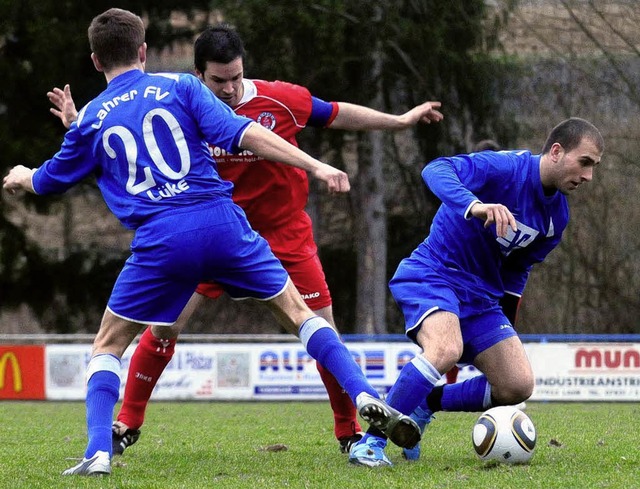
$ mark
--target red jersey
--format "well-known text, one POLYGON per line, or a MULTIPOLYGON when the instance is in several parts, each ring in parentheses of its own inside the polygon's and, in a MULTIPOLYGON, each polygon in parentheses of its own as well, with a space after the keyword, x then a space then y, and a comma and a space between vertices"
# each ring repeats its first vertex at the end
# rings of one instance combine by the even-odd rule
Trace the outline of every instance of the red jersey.
MULTIPOLYGON (((230 154, 218 147, 212 147, 213 156, 217 163, 218 171, 221 177, 234 183, 233 200, 244 209, 253 228, 259 231, 281 226, 306 207, 308 196, 308 180, 306 171, 284 164, 265 160, 246 150, 238 155, 230 154)), ((251 80, 243 79, 244 92, 242 100, 233 110, 238 114, 250 118, 278 135, 293 145, 298 146, 295 136, 306 126, 312 113, 313 105, 311 93, 304 87, 280 81, 271 82, 260 80, 251 80)), ((333 112, 325 125, 330 123, 337 113, 337 103, 333 103, 333 112)))

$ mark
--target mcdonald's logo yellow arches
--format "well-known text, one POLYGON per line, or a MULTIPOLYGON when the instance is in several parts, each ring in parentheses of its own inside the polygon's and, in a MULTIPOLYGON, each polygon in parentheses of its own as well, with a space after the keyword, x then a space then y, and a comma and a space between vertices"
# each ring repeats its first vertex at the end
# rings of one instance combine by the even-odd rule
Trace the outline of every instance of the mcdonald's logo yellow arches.
POLYGON ((22 375, 19 363, 15 353, 8 351, 3 354, 0 358, 0 390, 4 389, 6 377, 7 364, 10 363, 12 371, 13 381, 13 387, 15 392, 21 392, 23 389, 22 375))

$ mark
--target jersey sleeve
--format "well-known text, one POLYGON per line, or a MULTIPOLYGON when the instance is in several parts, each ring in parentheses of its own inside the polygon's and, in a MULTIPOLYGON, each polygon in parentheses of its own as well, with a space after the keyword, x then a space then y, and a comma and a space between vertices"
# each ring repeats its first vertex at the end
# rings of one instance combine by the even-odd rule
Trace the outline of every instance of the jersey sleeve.
POLYGON ((202 132, 204 140, 229 152, 236 153, 241 151, 240 144, 245 131, 253 121, 246 117, 235 114, 231 108, 219 100, 202 82, 192 75, 183 75, 180 81, 185 88, 186 98, 202 132))
MULTIPOLYGON (((302 86, 282 81, 265 82, 265 81, 254 80, 261 96, 273 99, 287 111, 289 112, 297 127, 301 129, 310 124, 310 119, 313 113, 319 107, 314 108, 314 103, 327 104, 319 99, 315 103, 314 99, 308 89, 302 86)), ((321 119, 326 116, 322 115, 323 109, 320 109, 320 115, 315 115, 321 119)), ((320 119, 319 123, 323 122, 320 119)))
POLYGON ((474 162, 466 155, 438 158, 429 163, 422 171, 422 179, 428 187, 440 200, 457 214, 467 217, 468 212, 472 204, 480 200, 463 181, 473 181, 480 187, 486 179, 482 171, 478 168, 474 168, 474 162))
POLYGON ((481 193, 486 193, 486 189, 497 188, 502 188, 505 182, 514 180, 515 169, 507 152, 483 152, 470 155, 464 154, 451 157, 441 157, 432 161, 423 169, 422 174, 423 181, 440 200, 457 214, 462 216, 466 219, 470 219, 469 210, 474 203, 483 201, 481 193))
POLYGON ((312 97, 312 106, 311 113, 308 120, 307 125, 314 127, 327 127, 331 124, 338 114, 339 107, 337 102, 327 102, 316 97, 312 97))
POLYGON ((81 135, 81 130, 78 124, 73 124, 66 134, 60 150, 49 160, 36 170, 32 179, 34 189, 37 194, 47 194, 62 193, 70 188, 94 172, 96 168, 94 160, 88 156, 88 148, 81 135))

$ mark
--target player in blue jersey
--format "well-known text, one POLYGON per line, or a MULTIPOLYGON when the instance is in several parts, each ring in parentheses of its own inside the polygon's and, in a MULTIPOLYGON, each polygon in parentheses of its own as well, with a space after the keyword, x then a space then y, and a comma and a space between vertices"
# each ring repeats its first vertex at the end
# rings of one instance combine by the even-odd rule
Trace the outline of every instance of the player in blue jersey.
MULTIPOLYGON (((435 411, 482 411, 494 406, 516 404, 529 398, 534 388, 534 377, 523 346, 507 315, 509 310, 516 309, 533 265, 542 261, 558 245, 569 218, 567 196, 579 186, 592 180, 594 168, 600 162, 604 146, 603 138, 597 128, 583 119, 572 118, 562 122, 551 131, 539 155, 524 151, 488 151, 435 159, 424 168, 422 176, 426 184, 442 202, 433 220, 429 235, 410 256, 402 261, 390 283, 391 293, 404 314, 407 336, 422 348, 422 352, 405 365, 387 398, 388 404, 404 413, 411 413, 423 430, 435 411), (439 380, 457 363, 473 364, 483 374, 460 383, 440 385, 439 380)), ((350 450, 350 462, 371 467, 392 465, 384 452, 386 440, 382 433, 373 428, 350 450)))
POLYGON ((315 159, 249 119, 238 116, 193 75, 145 75, 146 48, 144 24, 138 16, 126 10, 110 9, 93 19, 88 32, 94 66, 105 75, 108 87, 80 111, 78 118, 66 134, 60 151, 36 170, 17 165, 4 177, 3 186, 10 194, 22 189, 38 194, 62 193, 89 175, 94 175, 107 205, 125 226, 135 231, 130 254, 115 284, 94 343, 87 371, 87 395, 86 399, 88 442, 82 461, 62 474, 67 475, 109 474, 111 470, 113 410, 119 396, 121 355, 144 325, 172 326, 199 283, 214 279, 233 299, 253 298, 263 301, 290 332, 299 336, 309 354, 331 372, 349 395, 361 416, 387 433, 390 439, 401 446, 414 446, 421 438, 417 423, 387 405, 376 392, 328 322, 310 310, 265 241, 250 226, 242 209, 231 201, 232 184, 219 178, 205 140, 233 153, 245 148, 262 157, 301 168, 327 183, 331 192, 349 191, 348 175, 315 159))

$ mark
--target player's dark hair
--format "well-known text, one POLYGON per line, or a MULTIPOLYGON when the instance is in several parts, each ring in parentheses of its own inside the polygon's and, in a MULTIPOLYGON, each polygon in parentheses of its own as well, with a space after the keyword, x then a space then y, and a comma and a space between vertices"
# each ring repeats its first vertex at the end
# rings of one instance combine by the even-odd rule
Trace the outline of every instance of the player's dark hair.
POLYGON ((560 123, 552 129, 542 149, 542 154, 548 153, 554 143, 559 143, 567 153, 579 146, 583 139, 587 139, 593 142, 601 153, 604 151, 604 140, 599 130, 591 123, 581 118, 573 117, 560 123))
POLYGON ((116 8, 111 8, 93 19, 88 29, 88 36, 91 49, 105 70, 128 65, 137 61, 139 48, 145 41, 145 28, 142 19, 130 11, 116 8))
POLYGON ((503 148, 493 139, 484 139, 475 144, 473 151, 478 152, 488 150, 495 151, 499 151, 503 148))
POLYGON ((239 35, 232 26, 225 24, 220 24, 215 26, 211 26, 201 33, 195 42, 194 47, 194 64, 196 69, 201 73, 206 72, 206 62, 212 62, 226 64, 238 58, 243 58, 245 54, 243 42, 239 35))

